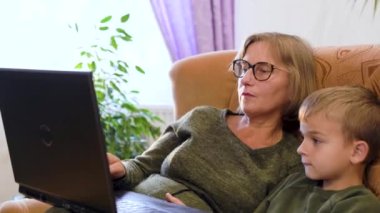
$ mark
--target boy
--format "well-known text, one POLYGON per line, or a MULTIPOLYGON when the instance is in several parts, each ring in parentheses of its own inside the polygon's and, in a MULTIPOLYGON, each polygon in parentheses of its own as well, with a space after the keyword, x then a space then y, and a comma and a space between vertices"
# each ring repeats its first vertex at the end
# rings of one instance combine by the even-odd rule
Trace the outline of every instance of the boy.
POLYGON ((291 175, 276 187, 273 191, 258 207, 254 212, 376 212, 380 212, 380 200, 369 190, 364 185, 367 171, 373 161, 379 157, 380 139, 380 100, 370 91, 361 87, 342 86, 322 89, 315 92, 305 99, 299 110, 300 130, 304 138, 297 151, 301 156, 304 165, 305 173, 296 173, 291 175))

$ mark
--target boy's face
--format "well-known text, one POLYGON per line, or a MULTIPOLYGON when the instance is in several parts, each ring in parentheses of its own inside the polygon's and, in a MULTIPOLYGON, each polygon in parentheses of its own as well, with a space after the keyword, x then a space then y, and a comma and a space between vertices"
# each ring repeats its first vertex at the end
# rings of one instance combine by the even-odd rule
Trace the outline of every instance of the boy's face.
POLYGON ((334 183, 341 183, 347 180, 347 172, 351 171, 350 155, 352 154, 352 143, 347 141, 343 133, 341 124, 338 122, 328 118, 322 113, 318 113, 308 117, 307 120, 300 123, 300 130, 304 137, 304 139, 298 148, 297 151, 301 156, 305 171, 307 177, 314 180, 321 180, 326 181, 334 185, 334 183))

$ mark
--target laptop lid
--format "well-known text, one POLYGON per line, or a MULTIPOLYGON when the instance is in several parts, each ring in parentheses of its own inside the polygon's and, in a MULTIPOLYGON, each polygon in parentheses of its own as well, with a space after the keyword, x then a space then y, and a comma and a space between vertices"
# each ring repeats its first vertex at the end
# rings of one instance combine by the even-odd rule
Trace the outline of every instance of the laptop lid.
POLYGON ((100 124, 96 98, 93 85, 91 72, 34 70, 20 69, 2 69, 0 71, 0 107, 15 180, 20 186, 20 192, 41 200, 78 211, 85 209, 87 211, 116 212, 111 180, 107 163, 105 142, 100 124))

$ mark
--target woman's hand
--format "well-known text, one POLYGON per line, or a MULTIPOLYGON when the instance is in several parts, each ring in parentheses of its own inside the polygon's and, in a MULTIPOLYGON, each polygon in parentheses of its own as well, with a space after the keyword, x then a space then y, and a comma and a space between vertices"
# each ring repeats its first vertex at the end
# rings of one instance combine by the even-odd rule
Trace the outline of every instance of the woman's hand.
POLYGON ((126 171, 124 166, 121 161, 118 157, 110 153, 107 153, 107 155, 109 166, 110 172, 112 179, 117 179, 122 177, 126 175, 126 171))
POLYGON ((166 193, 165 196, 166 200, 169 202, 180 205, 185 206, 186 206, 182 201, 169 193, 166 193))

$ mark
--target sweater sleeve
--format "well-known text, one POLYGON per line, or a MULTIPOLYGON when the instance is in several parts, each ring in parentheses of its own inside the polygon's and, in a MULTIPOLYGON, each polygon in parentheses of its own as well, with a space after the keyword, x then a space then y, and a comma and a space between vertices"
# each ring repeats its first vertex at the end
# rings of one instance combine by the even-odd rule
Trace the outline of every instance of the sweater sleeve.
POLYGON ((161 165, 164 160, 171 151, 180 144, 180 141, 176 134, 170 125, 161 136, 145 151, 140 155, 133 159, 130 159, 123 161, 124 167, 125 165, 126 174, 123 178, 119 180, 114 182, 114 187, 117 189, 125 189, 129 190, 135 186, 151 174, 160 172, 161 165))
POLYGON ((190 137, 190 134, 185 131, 180 131, 181 127, 187 122, 189 118, 192 114, 192 110, 177 121, 167 127, 161 136, 146 150, 142 154, 137 156, 133 159, 128 159, 123 161, 124 167, 125 165, 126 174, 124 177, 118 180, 114 181, 114 189, 123 189, 130 190, 139 183, 150 175, 156 173, 160 173, 161 167, 163 162, 170 153, 177 147, 190 137))

